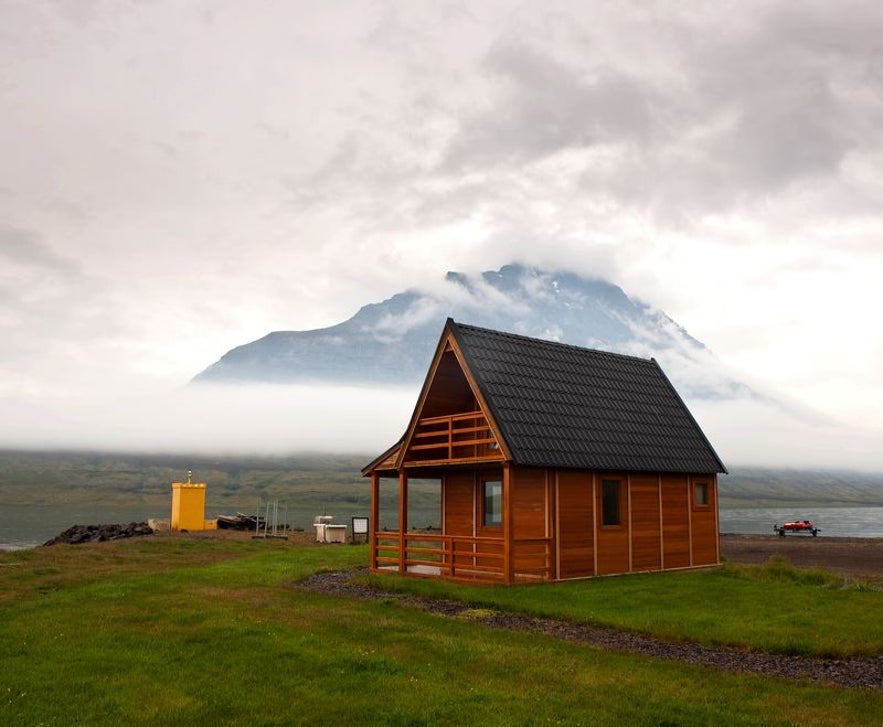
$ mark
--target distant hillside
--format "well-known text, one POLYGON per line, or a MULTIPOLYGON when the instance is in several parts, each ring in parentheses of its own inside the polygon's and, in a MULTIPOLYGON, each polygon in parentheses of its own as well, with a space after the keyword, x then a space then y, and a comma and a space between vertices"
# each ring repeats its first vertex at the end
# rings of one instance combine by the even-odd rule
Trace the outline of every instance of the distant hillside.
POLYGON ((731 468, 730 474, 720 478, 720 489, 722 505, 726 507, 752 506, 771 507, 799 505, 828 506, 883 506, 883 473, 872 473, 841 470, 811 470, 779 469, 735 466, 731 468))
POLYGON ((582 346, 658 359, 681 393, 690 399, 751 398, 757 396, 746 386, 728 376, 710 352, 666 314, 628 296, 622 289, 606 281, 583 277, 570 272, 553 272, 510 265, 473 277, 451 272, 437 291, 406 290, 380 303, 366 305, 347 321, 328 328, 306 331, 275 331, 258 340, 234 348, 194 378, 196 383, 284 383, 317 382, 356 384, 421 384, 447 316, 462 322, 582 346))
MULTIPOLYGON (((204 456, 0 451, 0 502, 10 505, 85 503, 105 505, 146 503, 162 511, 168 509, 171 482, 185 479, 188 469, 192 469, 195 480, 209 483, 207 500, 214 509, 234 512, 243 507, 252 508, 255 498, 286 500, 311 516, 327 508, 329 513, 368 512, 369 485, 359 472, 374 454, 296 455, 281 457, 208 457, 204 456)), ((721 477, 721 499, 724 507, 813 505, 818 506, 883 506, 883 473, 864 473, 841 471, 777 469, 731 466, 731 474, 721 477)), ((411 504, 431 508, 438 486, 416 483, 411 504)))

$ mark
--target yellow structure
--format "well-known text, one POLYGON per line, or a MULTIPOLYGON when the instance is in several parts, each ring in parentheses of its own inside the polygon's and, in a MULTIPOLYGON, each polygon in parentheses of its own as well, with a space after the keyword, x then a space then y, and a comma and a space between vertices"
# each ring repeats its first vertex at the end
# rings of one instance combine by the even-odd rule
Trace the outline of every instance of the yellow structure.
POLYGON ((215 520, 205 521, 205 505, 206 483, 192 483, 190 472, 188 478, 186 483, 172 483, 171 531, 186 530, 200 530, 213 529, 217 528, 215 520))

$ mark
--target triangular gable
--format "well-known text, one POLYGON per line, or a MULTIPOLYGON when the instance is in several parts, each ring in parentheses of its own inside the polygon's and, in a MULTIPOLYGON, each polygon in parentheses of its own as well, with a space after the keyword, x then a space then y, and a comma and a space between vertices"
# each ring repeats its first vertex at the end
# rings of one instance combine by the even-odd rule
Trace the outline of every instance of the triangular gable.
POLYGON ((376 472, 380 473, 385 472, 395 472, 396 461, 401 447, 401 439, 399 441, 376 458, 361 470, 363 476, 370 474, 372 472, 376 472))
POLYGON ((433 447, 445 440, 451 445, 460 442, 459 455, 469 448, 465 443, 493 438, 493 448, 476 445, 476 456, 457 456, 452 459, 487 460, 510 460, 510 452, 483 396, 462 355, 452 330, 453 322, 449 317, 442 333, 416 405, 396 458, 395 468, 400 469, 410 461, 425 460, 442 462, 451 459, 440 455, 441 447, 433 447), (454 428, 453 442, 441 433, 454 428), (485 422, 491 432, 471 431, 481 428, 481 421, 485 422), (469 417, 476 413, 481 417, 469 417), (439 435, 432 434, 435 429, 439 435))

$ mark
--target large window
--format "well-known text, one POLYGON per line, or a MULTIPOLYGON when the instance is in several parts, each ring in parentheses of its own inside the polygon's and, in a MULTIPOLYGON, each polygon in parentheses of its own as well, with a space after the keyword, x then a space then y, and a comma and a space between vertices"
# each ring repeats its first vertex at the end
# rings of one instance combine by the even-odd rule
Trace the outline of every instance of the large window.
POLYGON ((621 525, 620 500, 621 482, 618 480, 608 480, 606 479, 602 481, 602 523, 604 526, 621 525))
POLYGON ((498 480, 485 480, 483 483, 483 525, 488 526, 494 526, 501 525, 502 521, 502 483, 498 480))

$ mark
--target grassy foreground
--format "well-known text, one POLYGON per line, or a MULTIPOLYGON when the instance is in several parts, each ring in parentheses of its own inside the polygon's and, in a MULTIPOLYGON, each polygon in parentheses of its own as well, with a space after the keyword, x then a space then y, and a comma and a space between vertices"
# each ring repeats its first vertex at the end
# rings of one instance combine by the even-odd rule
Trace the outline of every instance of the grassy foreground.
MULTIPOLYGON (((875 692, 809 685, 731 674, 648 658, 604 652, 535 635, 494 630, 462 619, 434 616, 388 602, 365 602, 297 591, 290 584, 310 572, 365 563, 364 546, 298 547, 277 541, 219 540, 166 537, 0 554, 0 725, 142 724, 185 725, 285 725, 338 723, 399 725, 468 724, 515 725, 568 724, 605 725, 757 725, 780 724, 849 725, 883 724, 883 695, 875 692)), ((850 622, 860 617, 879 641, 881 594, 785 577, 774 584, 754 571, 724 571, 595 580, 579 584, 504 589, 451 587, 462 597, 522 609, 604 620, 617 612, 624 627, 668 633, 667 621, 684 621, 688 631, 705 632, 724 610, 732 641, 746 643, 758 608, 826 605, 792 614, 801 643, 811 643, 808 632, 827 631, 860 653, 850 622), (738 585, 746 602, 729 605, 714 590, 726 579, 738 585), (648 616, 653 601, 672 616, 657 622, 648 616), (838 624, 829 612, 852 609, 838 624), (832 602, 818 594, 842 594, 832 602), (742 629, 735 628, 744 607, 742 629), (664 600, 674 589, 680 597, 664 600)), ((792 628, 783 624, 764 637, 766 643, 789 638, 774 635, 792 628)), ((436 585, 411 581, 418 589, 436 585)))

